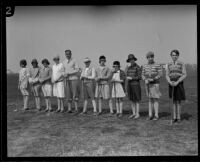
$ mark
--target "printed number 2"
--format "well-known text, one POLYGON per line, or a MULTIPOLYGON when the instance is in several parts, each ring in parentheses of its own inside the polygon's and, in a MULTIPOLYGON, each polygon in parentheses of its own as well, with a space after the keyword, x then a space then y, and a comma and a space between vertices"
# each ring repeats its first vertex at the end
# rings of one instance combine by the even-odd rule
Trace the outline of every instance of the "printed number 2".
POLYGON ((11 11, 11 7, 6 7, 6 15, 11 15, 12 14, 11 11))
POLYGON ((15 8, 14 6, 6 6, 5 11, 5 15, 6 17, 10 17, 13 16, 15 8))

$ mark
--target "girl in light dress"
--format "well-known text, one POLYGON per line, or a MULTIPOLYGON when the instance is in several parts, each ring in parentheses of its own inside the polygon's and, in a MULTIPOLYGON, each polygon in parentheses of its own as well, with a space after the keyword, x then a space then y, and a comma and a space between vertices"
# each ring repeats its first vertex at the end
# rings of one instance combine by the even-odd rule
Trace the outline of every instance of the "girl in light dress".
POLYGON ((57 112, 64 112, 64 105, 63 101, 65 96, 64 83, 64 68, 63 64, 59 62, 60 60, 59 56, 54 57, 53 59, 55 63, 52 67, 52 75, 51 80, 53 84, 53 94, 56 98, 57 96, 58 107, 56 111, 57 112))
POLYGON ((112 74, 113 72, 111 81, 112 85, 112 98, 114 98, 116 103, 116 107, 117 113, 116 111, 116 116, 121 117, 122 117, 123 109, 123 99, 126 95, 125 94, 125 88, 124 88, 126 76, 125 77, 125 72, 120 69, 120 62, 118 61, 114 61, 113 64, 114 71, 113 69, 112 74))
POLYGON ((44 67, 40 69, 42 70, 41 71, 39 75, 39 80, 42 85, 42 90, 45 100, 46 104, 46 108, 45 111, 52 111, 51 103, 52 91, 52 84, 51 82, 52 70, 49 66, 50 63, 49 62, 47 59, 44 59, 43 58, 42 63, 44 67))

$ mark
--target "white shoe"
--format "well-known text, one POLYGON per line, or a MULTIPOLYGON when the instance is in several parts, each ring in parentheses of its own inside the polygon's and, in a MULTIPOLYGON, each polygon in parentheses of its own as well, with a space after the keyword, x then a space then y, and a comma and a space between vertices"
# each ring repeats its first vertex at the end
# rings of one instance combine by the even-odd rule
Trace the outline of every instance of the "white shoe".
POLYGON ((140 116, 141 115, 136 115, 134 118, 134 119, 138 119, 140 116))
POLYGON ((135 115, 132 115, 128 117, 130 119, 135 117, 135 115))

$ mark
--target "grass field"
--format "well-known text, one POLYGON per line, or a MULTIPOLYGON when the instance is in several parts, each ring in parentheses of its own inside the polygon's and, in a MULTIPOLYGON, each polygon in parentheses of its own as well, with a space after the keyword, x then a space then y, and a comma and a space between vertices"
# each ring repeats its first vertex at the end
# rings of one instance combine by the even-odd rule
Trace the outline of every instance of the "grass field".
MULTIPOLYGON (((159 112, 160 120, 156 121, 148 121, 148 105, 143 83, 142 84, 142 90, 141 117, 139 120, 127 119, 131 112, 129 100, 125 99, 124 104, 124 113, 123 118, 109 117, 108 112, 108 104, 104 102, 103 111, 103 115, 99 116, 93 116, 91 104, 89 104, 89 115, 76 115, 64 113, 54 113, 37 112, 35 111, 33 98, 31 96, 29 104, 31 109, 25 112, 19 111, 13 111, 16 109, 20 110, 23 106, 21 93, 17 89, 17 75, 7 75, 7 135, 8 139, 7 143, 8 147, 8 157, 51 156, 116 156, 159 155, 198 155, 198 127, 197 123, 198 119, 197 112, 197 77, 195 76, 187 77, 184 83, 185 87, 187 100, 182 105, 182 122, 178 124, 170 125, 170 114, 168 94, 168 88, 165 79, 162 80, 160 84, 162 96, 160 100, 160 107, 159 112)), ((56 109, 56 100, 53 98, 53 108, 56 109)), ((79 102, 79 111, 82 111, 82 101, 79 102)), ((45 108, 44 101, 42 101, 43 108, 45 108)), ((65 104, 65 109, 67 108, 65 104)))

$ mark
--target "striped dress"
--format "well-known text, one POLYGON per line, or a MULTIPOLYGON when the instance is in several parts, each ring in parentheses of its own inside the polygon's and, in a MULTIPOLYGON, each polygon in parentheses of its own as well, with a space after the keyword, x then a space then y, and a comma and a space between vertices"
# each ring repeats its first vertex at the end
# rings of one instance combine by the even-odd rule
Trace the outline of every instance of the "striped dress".
MULTIPOLYGON (((186 100, 185 93, 183 81, 185 78, 187 74, 186 75, 186 71, 185 64, 179 61, 174 62, 176 63, 172 62, 167 64, 166 67, 166 78, 168 82, 171 81, 178 81, 179 79, 179 84, 176 84, 178 85, 174 87, 173 98, 176 101, 186 100)), ((169 97, 172 98, 172 87, 169 83, 169 97)))
POLYGON ((153 79, 153 81, 149 82, 150 83, 146 85, 146 92, 148 97, 151 98, 160 98, 161 94, 159 89, 159 85, 160 81, 159 81, 162 75, 163 67, 159 64, 154 62, 152 63, 150 65, 150 63, 143 65, 142 70, 142 79, 144 80, 149 79, 153 79))

